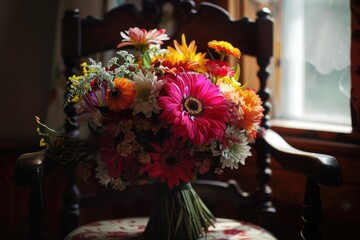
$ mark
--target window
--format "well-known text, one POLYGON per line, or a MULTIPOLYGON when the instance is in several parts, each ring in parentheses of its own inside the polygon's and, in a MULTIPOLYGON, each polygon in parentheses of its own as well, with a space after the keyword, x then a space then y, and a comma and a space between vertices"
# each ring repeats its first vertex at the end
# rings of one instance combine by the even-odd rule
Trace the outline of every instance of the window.
MULTIPOLYGON (((327 130, 351 132, 350 97, 351 78, 350 69, 351 22, 350 0, 248 0, 240 2, 241 13, 232 15, 237 18, 244 15, 256 19, 256 10, 266 7, 271 10, 274 21, 274 55, 271 68, 271 77, 267 83, 272 92, 273 107, 271 111, 273 122, 284 124, 282 120, 286 119, 289 127, 313 128, 327 130)), ((256 78, 256 62, 252 59, 243 58, 242 74, 245 80, 256 78)), ((257 89, 256 83, 249 83, 250 87, 257 89)), ((227 4, 231 13, 234 6, 227 4)), ((228 0, 228 4, 235 1, 228 0)))
POLYGON ((290 1, 284 0, 282 4, 282 38, 281 61, 281 79, 280 98, 276 105, 280 107, 274 111, 276 116, 290 119, 347 125, 351 125, 350 108, 350 38, 351 34, 350 17, 350 1, 322 0, 294 0, 290 1))

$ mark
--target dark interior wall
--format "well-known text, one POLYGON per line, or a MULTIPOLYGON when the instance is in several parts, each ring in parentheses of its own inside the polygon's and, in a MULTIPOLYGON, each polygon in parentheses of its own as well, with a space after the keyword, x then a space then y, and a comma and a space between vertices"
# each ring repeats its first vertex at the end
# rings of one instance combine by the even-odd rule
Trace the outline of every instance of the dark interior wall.
POLYGON ((56 118, 61 118, 61 102, 54 107, 54 97, 62 99, 62 95, 56 96, 56 87, 64 87, 64 80, 60 79, 62 68, 62 64, 60 56, 60 22, 64 9, 75 8, 81 8, 81 14, 85 16, 89 14, 100 16, 103 9, 103 1, 93 0, 38 0, 34 1, 22 0, 0 0, 0 58, 1 84, 0 105, 3 112, 0 119, 0 145, 24 143, 37 140, 36 126, 34 116, 37 115, 54 123, 63 122, 62 118, 56 122, 56 118))
POLYGON ((44 0, 34 1, 20 0, 16 1, 8 0, 2 0, 0 4, 0 46, 1 86, 0 103, 3 113, 0 119, 0 142, 16 141, 20 139, 25 139, 34 138, 36 134, 35 127, 34 115, 45 116, 47 106, 49 97, 49 90, 54 73, 53 64, 54 54, 55 36, 58 4, 57 0, 50 1, 44 0))
MULTIPOLYGON (((59 29, 61 16, 64 8, 81 8, 84 14, 101 12, 102 1, 96 0, 38 0, 34 1, 22 0, 0 0, 0 85, 0 107, 2 111, 0 119, 0 208, 1 215, 0 220, 0 239, 25 239, 28 225, 28 213, 27 209, 29 193, 28 189, 16 186, 14 179, 14 167, 16 159, 20 154, 39 150, 38 139, 34 117, 36 115, 40 116, 43 120, 51 118, 56 119, 61 111, 61 107, 55 106, 56 109, 48 110, 53 105, 54 89, 58 84, 58 77, 61 72, 59 29)), ((61 206, 61 198, 57 197, 59 193, 56 181, 47 188, 53 190, 47 193, 47 202, 55 202, 55 206, 48 210, 52 220, 54 214, 58 217, 58 210, 61 206)), ((56 223, 50 221, 49 225, 53 234, 57 232, 56 223)))

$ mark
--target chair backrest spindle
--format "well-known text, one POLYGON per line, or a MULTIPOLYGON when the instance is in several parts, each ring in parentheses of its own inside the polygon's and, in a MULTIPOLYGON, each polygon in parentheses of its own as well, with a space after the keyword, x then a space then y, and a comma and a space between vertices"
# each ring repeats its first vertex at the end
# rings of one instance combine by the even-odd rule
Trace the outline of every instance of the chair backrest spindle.
POLYGON ((303 215, 304 224, 301 230, 301 234, 304 239, 321 239, 322 233, 320 228, 321 212, 321 199, 319 185, 310 178, 307 178, 306 187, 304 198, 304 202, 303 215))

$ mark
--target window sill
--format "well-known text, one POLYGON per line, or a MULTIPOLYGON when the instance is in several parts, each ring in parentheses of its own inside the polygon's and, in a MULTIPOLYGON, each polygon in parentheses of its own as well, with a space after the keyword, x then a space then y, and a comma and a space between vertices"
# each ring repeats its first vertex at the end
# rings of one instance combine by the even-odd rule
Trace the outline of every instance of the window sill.
POLYGON ((284 119, 272 119, 271 122, 272 126, 276 127, 280 127, 294 129, 312 130, 316 131, 327 132, 333 132, 347 134, 351 134, 352 130, 351 126, 344 125, 330 124, 323 123, 309 122, 296 120, 284 119))
POLYGON ((347 144, 360 146, 360 133, 352 133, 352 129, 351 126, 347 126, 331 124, 326 124, 309 122, 292 120, 284 119, 271 119, 270 122, 273 130, 277 132, 285 138, 299 139, 315 141, 323 141, 336 143, 341 144, 347 144))

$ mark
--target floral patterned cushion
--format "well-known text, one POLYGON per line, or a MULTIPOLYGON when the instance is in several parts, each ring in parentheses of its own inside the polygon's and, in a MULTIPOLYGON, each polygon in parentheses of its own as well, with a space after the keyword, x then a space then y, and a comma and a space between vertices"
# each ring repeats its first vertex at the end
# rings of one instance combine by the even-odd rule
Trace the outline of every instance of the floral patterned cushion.
MULTIPOLYGON (((117 219, 94 222, 81 226, 70 233, 65 239, 65 240, 102 239, 100 240, 112 239, 110 240, 119 239, 127 239, 130 237, 140 236, 144 230, 147 224, 148 218, 126 218, 122 219, 117 219)), ((228 219, 218 218, 215 227, 210 227, 206 237, 201 238, 201 240, 222 240, 231 239, 233 240, 241 239, 272 240, 276 240, 275 237, 264 229, 258 226, 244 222, 228 219)))

